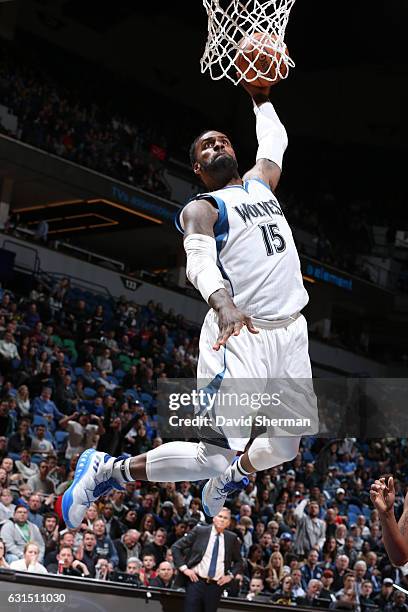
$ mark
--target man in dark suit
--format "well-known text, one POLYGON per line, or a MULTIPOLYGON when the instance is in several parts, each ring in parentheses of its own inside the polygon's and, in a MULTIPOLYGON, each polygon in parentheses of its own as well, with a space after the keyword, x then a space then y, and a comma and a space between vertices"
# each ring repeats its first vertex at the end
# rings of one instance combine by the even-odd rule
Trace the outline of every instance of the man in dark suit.
POLYGON ((222 508, 218 514, 214 517, 212 525, 198 525, 182 538, 173 544, 172 549, 174 562, 179 571, 186 577, 186 594, 184 612, 196 612, 201 609, 205 612, 216 612, 223 591, 223 587, 239 576, 243 570, 243 563, 240 552, 241 542, 235 534, 227 530, 231 519, 231 512, 226 508, 222 508))

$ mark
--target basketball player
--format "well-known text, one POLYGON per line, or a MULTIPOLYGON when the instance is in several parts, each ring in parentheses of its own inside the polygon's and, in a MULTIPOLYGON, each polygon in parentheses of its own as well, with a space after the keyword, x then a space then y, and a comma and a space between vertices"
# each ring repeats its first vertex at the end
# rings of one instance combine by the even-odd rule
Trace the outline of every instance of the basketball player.
MULTIPOLYGON (((291 231, 274 193, 280 179, 283 156, 287 146, 287 133, 269 100, 270 87, 260 88, 245 83, 244 87, 252 97, 256 119, 256 129, 259 147, 255 166, 240 178, 234 149, 228 137, 221 132, 210 130, 197 137, 190 150, 193 170, 208 190, 186 205, 179 216, 177 226, 184 234, 184 246, 187 256, 187 276, 211 307, 201 330, 198 377, 220 381, 231 379, 311 379, 306 320, 300 313, 309 300, 303 284, 299 259, 291 231)), ((237 451, 244 451, 251 437, 229 436, 224 440, 203 439, 198 443, 172 441, 139 456, 126 459, 113 457, 91 449, 84 452, 79 459, 73 483, 64 495, 62 506, 65 521, 69 527, 78 527, 88 505, 110 489, 134 480, 146 480, 156 482, 210 479, 203 489, 203 506, 208 515, 215 516, 223 506, 229 492, 247 486, 249 474, 292 460, 297 455, 300 438, 295 435, 284 437, 256 437, 246 452, 235 462, 237 451)))

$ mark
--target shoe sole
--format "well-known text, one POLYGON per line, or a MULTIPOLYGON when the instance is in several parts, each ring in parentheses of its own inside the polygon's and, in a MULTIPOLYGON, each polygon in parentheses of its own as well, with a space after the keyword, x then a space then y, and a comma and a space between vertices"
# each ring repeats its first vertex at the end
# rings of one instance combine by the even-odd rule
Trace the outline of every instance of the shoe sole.
POLYGON ((207 505, 205 504, 204 499, 204 495, 209 483, 209 480, 205 485, 202 490, 201 498, 203 509, 206 515, 210 517, 211 517, 215 516, 211 514, 207 505))
POLYGON ((85 475, 96 451, 95 449, 88 449, 82 453, 78 460, 78 464, 75 471, 74 480, 63 496, 62 503, 62 512, 64 520, 68 528, 74 529, 78 527, 78 525, 73 525, 69 519, 69 511, 74 502, 73 497, 73 493, 75 488, 85 475), (79 467, 79 463, 86 457, 86 460, 84 466, 79 467))

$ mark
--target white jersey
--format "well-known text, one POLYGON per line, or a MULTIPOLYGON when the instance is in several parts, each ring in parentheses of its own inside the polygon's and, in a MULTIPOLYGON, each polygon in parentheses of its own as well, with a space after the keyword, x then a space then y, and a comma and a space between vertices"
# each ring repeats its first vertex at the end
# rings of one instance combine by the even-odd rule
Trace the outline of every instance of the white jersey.
MULTIPOLYGON (((276 198, 268 186, 260 179, 249 179, 241 186, 229 186, 216 191, 198 195, 198 199, 209 199, 218 208, 218 219, 214 227, 218 255, 217 263, 225 282, 225 286, 238 309, 255 318, 267 320, 285 319, 298 312, 307 304, 309 298, 303 284, 299 258, 291 230, 276 198)), ((181 210, 176 226, 182 231, 181 210)))

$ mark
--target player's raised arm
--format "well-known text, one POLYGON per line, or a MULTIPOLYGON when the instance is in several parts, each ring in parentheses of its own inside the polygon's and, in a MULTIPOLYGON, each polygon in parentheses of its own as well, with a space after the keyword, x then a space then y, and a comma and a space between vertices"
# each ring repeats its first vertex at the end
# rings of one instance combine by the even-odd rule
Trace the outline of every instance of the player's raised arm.
POLYGON ((370 494, 371 500, 378 511, 382 528, 382 532, 383 542, 388 555, 392 563, 397 566, 403 566, 408 560, 408 495, 406 496, 404 504, 404 512, 398 524, 397 524, 394 513, 395 491, 393 478, 389 477, 386 483, 385 477, 376 480, 371 487, 370 494))
POLYGON ((213 229, 218 217, 216 209, 206 200, 197 200, 188 204, 183 211, 184 239, 184 246, 187 257, 186 273, 188 278, 218 315, 219 335, 213 347, 216 350, 225 345, 231 335, 238 335, 244 324, 251 333, 258 333, 249 317, 237 309, 225 288, 222 276, 217 264, 217 252, 213 229))
POLYGON ((282 168, 283 156, 288 144, 288 140, 286 131, 269 99, 270 91, 271 87, 257 87, 245 81, 241 81, 242 86, 250 94, 254 104, 254 109, 256 117, 256 129, 258 141, 258 149, 255 166, 245 174, 244 179, 259 177, 270 186, 271 190, 275 190, 280 179, 282 168))

